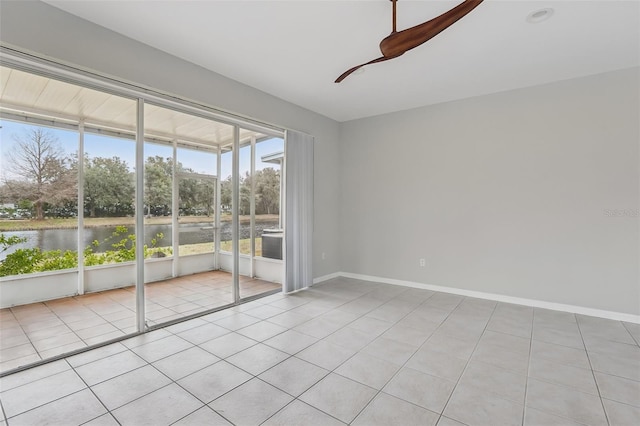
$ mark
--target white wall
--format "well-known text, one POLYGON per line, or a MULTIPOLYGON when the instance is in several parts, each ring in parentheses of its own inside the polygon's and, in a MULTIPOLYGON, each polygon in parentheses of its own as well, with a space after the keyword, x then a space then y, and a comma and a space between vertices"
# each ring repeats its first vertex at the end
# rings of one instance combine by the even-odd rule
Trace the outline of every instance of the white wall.
POLYGON ((639 206, 639 72, 637 68, 347 122, 341 125, 342 225, 343 269, 348 272, 633 314, 640 314, 639 255, 639 229, 637 213, 639 206), (606 209, 632 209, 626 217, 609 217, 606 209), (427 267, 420 268, 418 258, 426 258, 427 267))
POLYGON ((315 197, 314 276, 323 276, 340 270, 340 247, 338 243, 339 201, 335 191, 339 186, 338 158, 339 140, 338 123, 325 117, 162 52, 40 2, 25 1, 15 2, 2 1, 0 8, 0 39, 4 45, 45 56, 122 80, 134 83, 269 123, 309 133, 315 136, 315 197), (321 252, 327 252, 326 260, 321 259, 321 252))

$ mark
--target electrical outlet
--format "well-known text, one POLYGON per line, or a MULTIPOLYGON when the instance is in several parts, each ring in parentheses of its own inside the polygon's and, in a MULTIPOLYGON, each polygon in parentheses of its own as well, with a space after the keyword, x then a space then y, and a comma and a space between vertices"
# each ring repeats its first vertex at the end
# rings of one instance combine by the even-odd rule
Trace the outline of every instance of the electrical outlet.
POLYGON ((326 253, 324 252, 323 251, 321 256, 322 260, 325 260, 326 258, 326 253))
POLYGON ((426 259, 422 258, 420 260, 419 258, 419 263, 420 267, 426 267, 426 259))

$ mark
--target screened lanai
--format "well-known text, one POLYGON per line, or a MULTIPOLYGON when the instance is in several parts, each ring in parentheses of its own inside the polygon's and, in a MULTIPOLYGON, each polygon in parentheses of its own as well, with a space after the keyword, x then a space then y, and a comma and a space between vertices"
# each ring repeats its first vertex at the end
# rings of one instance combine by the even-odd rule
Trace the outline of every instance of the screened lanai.
POLYGON ((0 107, 2 171, 0 186, 2 252, 0 256, 0 302, 2 321, 0 372, 164 324, 281 289, 283 280, 282 161, 284 149, 283 132, 202 108, 151 94, 143 88, 127 88, 91 79, 76 81, 63 75, 0 65, 0 107), (263 234, 268 236, 268 247, 263 247, 263 234), (43 163, 38 167, 30 167, 34 161, 43 163))

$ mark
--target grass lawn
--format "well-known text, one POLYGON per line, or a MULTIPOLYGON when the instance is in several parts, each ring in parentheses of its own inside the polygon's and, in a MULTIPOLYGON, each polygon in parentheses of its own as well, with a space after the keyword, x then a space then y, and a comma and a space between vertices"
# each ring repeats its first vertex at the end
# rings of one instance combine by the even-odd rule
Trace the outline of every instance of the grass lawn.
MULTIPOLYGON (((54 219, 46 219, 41 221, 35 220, 0 220, 0 231, 17 231, 47 229, 70 229, 77 228, 78 223, 76 218, 54 219)), ((95 227, 110 227, 122 225, 131 226, 135 224, 135 217, 114 217, 112 218, 84 218, 84 224, 86 228, 95 227)), ((213 221, 213 218, 201 216, 185 216, 180 218, 180 223, 195 223, 213 221)), ((145 224, 149 225, 166 224, 171 224, 171 217, 152 217, 150 218, 145 218, 145 224)), ((256 222, 278 220, 278 215, 256 215, 256 222)), ((231 222, 231 215, 226 214, 221 216, 221 222, 231 222)), ((240 222, 245 224, 250 222, 250 216, 240 216, 240 222)))

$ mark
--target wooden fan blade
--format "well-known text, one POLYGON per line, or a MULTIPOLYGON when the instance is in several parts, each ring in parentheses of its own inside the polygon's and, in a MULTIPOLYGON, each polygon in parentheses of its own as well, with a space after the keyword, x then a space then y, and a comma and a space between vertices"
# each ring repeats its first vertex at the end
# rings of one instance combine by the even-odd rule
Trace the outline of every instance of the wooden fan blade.
POLYGON ((352 68, 348 70, 338 77, 335 81, 335 83, 339 83, 345 79, 348 76, 360 68, 371 64, 393 59, 392 57, 383 57, 385 56, 378 58, 363 64, 361 64, 352 68))
POLYGON ((397 32, 393 32, 380 43, 380 48, 384 57, 396 57, 424 43, 437 35, 469 13, 479 5, 484 0, 466 0, 459 5, 439 16, 416 26, 397 32))
POLYGON ((383 56, 366 63, 359 65, 348 70, 336 79, 335 83, 339 83, 352 73, 363 66, 392 59, 402 55, 407 51, 419 46, 437 35, 469 13, 483 2, 483 0, 465 0, 457 6, 437 17, 415 26, 396 33, 396 0, 391 0, 393 3, 393 29, 392 33, 381 41, 380 48, 383 56))

